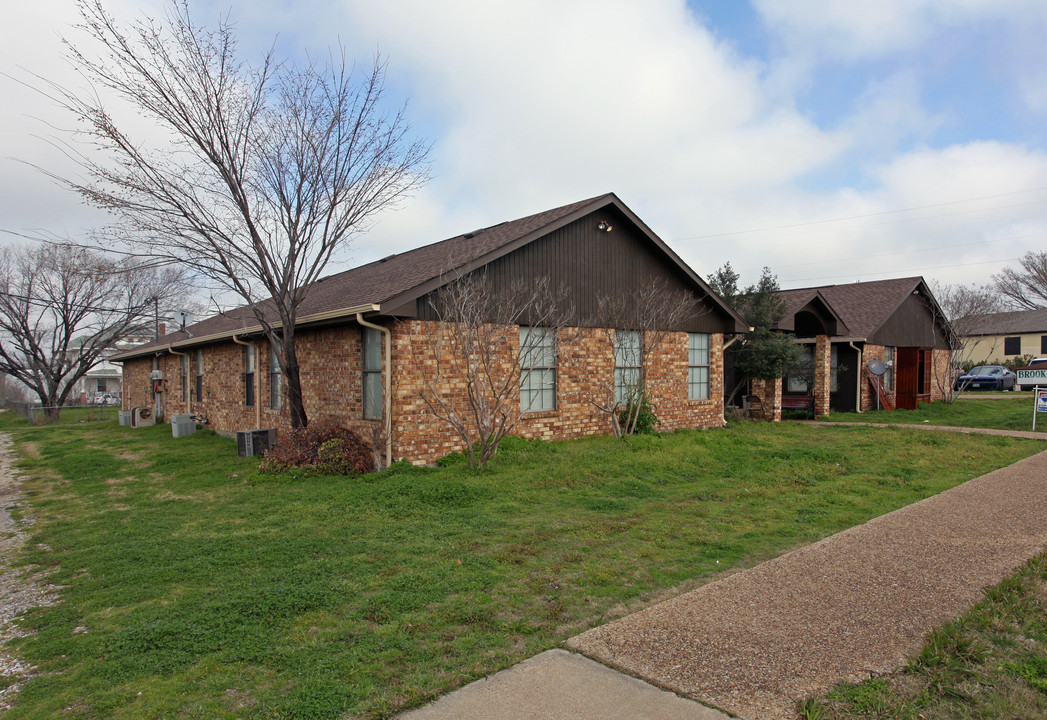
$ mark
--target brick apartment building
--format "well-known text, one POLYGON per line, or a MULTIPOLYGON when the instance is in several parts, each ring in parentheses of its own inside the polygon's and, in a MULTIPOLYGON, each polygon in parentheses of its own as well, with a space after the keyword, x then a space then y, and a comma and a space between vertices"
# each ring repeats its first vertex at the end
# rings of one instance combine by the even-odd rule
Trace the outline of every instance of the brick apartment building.
MULTIPOLYGON (((665 338, 645 360, 645 385, 662 429, 715 427, 723 422, 723 337, 748 330, 744 320, 728 305, 614 194, 607 194, 401 253, 318 281, 311 288, 299 312, 297 343, 305 407, 311 421, 327 417, 387 446, 392 459, 426 464, 462 447, 458 435, 422 400, 429 358, 433 357, 434 294, 453 279, 480 273, 494 290, 516 282, 547 282, 566 291, 565 304, 574 309, 575 323, 549 335, 543 361, 529 375, 527 411, 513 432, 526 437, 556 440, 610 432, 608 417, 595 407, 594 398, 607 386, 637 370, 604 341, 609 337, 636 345, 650 340, 632 328, 609 326, 599 298, 628 295, 633 288, 659 284, 675 294, 688 293, 692 304, 684 319, 655 330, 665 338)), ((186 412, 205 418, 209 426, 221 432, 289 426, 281 371, 250 307, 217 315, 111 358, 123 364, 123 409, 151 405, 160 417, 186 412)), ((437 382, 438 393, 460 392, 452 378, 437 382)), ((516 334, 543 331, 525 327, 516 334)))
POLYGON ((952 379, 950 339, 954 333, 922 277, 910 277, 782 291, 778 294, 785 304, 785 312, 777 328, 793 334, 797 342, 804 345, 809 361, 814 364, 814 387, 808 387, 807 378, 787 377, 754 390, 775 419, 780 418, 782 407, 799 396, 810 396, 816 416, 830 411, 864 411, 877 408, 877 385, 882 391, 880 402, 885 406, 915 410, 919 403, 941 400, 952 379), (885 371, 878 381, 868 368, 871 362, 880 360, 885 371))

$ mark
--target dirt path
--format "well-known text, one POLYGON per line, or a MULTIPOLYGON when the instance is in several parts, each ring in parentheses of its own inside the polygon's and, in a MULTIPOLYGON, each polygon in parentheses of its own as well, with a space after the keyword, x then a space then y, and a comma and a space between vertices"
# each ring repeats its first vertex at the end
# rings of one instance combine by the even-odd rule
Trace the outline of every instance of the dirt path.
POLYGON ((568 645, 586 655, 661 686, 752 720, 796 717, 796 702, 807 695, 823 692, 839 682, 892 671, 922 647, 925 634, 938 625, 963 613, 981 597, 981 588, 995 584, 1042 550, 1047 540, 1047 451, 783 556, 573 638, 568 645))
POLYGON ((29 521, 18 522, 12 516, 13 509, 21 507, 22 493, 17 475, 12 468, 12 442, 9 436, 0 433, 0 676, 18 679, 0 692, 0 712, 9 708, 22 683, 33 674, 34 668, 13 655, 7 642, 24 634, 13 621, 19 614, 31 608, 52 605, 55 600, 55 588, 46 583, 41 573, 33 573, 11 565, 28 538, 29 521))

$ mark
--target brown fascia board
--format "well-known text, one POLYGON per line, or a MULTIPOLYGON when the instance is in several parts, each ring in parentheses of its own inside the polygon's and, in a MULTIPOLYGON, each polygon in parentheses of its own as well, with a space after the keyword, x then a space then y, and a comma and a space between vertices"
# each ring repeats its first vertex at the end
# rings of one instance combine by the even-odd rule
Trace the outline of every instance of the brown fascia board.
MULTIPOLYGON (((162 345, 157 345, 125 351, 106 359, 116 362, 122 362, 140 357, 162 354, 175 350, 190 349, 200 345, 204 345, 231 339, 235 336, 245 336, 259 334, 264 330, 260 324, 202 336, 194 336, 162 345)), ((353 307, 334 310, 303 317, 296 324, 296 328, 360 313, 372 313, 380 310, 380 305, 374 303, 353 307)), ((274 328, 282 327, 282 323, 278 321, 270 324, 274 328)))
MULTIPOLYGON (((595 198, 592 202, 557 220, 498 247, 454 269, 457 274, 465 275, 589 214, 613 204, 620 211, 657 247, 664 253, 727 314, 735 321, 735 332, 747 332, 751 329, 739 313, 724 301, 663 241, 612 192, 595 198)), ((399 308, 414 302, 419 298, 449 282, 446 274, 434 278, 398 295, 383 301, 383 305, 388 308, 399 308)))

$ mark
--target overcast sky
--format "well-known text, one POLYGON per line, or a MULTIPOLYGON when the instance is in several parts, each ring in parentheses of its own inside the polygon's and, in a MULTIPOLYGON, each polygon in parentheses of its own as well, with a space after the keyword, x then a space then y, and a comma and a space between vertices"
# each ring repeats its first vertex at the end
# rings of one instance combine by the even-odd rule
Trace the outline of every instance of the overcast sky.
MULTIPOLYGON (((389 62, 388 91, 407 102, 414 127, 432 141, 434 180, 355 243, 343 260, 351 265, 612 190, 703 277, 729 260, 747 284, 767 264, 786 288, 916 275, 947 283, 982 283, 1029 250, 1047 250, 1047 4, 1041 0, 880 0, 870 4, 828 0, 497 0, 461 0, 190 0, 194 17, 204 23, 230 11, 248 54, 261 53, 279 33, 278 50, 291 56, 319 55, 340 41, 365 65, 379 49, 389 62)), ((68 129, 69 119, 8 76, 0 77, 0 230, 74 234, 104 220, 23 162, 70 173, 70 163, 46 141, 51 125, 68 129)), ((24 80, 31 71, 69 85, 81 82, 61 58, 60 33, 76 38, 71 0, 8 3, 0 33, 0 72, 24 80)), ((114 0, 107 5, 120 16, 157 12, 157 0, 114 0)))

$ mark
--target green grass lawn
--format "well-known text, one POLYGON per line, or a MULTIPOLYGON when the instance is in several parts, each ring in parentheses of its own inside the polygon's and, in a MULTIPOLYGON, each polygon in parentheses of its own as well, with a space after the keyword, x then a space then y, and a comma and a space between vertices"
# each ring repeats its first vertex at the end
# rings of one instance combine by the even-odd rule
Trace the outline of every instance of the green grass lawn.
MULTIPOLYGON (((1032 429, 1034 398, 1031 392, 1008 393, 1004 396, 986 397, 973 393, 965 393, 951 405, 941 401, 922 405, 918 410, 872 411, 861 413, 833 413, 823 421, 913 424, 924 424, 1027 431, 1032 429)), ((1037 421, 1037 430, 1047 432, 1047 415, 1041 414, 1037 421)))
POLYGON ((962 617, 937 629, 930 635, 922 652, 895 673, 857 683, 842 683, 824 696, 807 699, 800 707, 806 720, 864 720, 868 718, 892 718, 918 720, 1016 720, 1038 720, 1047 716, 1047 553, 1030 561, 1001 584, 985 591, 985 599, 962 617))
POLYGON ((747 566, 933 494, 1042 449, 1044 443, 1006 438, 856 427, 816 428, 795 424, 737 424, 723 430, 545 444, 509 439, 488 472, 479 475, 453 459, 434 469, 401 465, 364 478, 293 478, 257 474, 255 461, 236 459, 234 443, 206 432, 174 440, 168 426, 133 429, 106 422, 66 422, 33 428, 4 413, 0 428, 12 433, 21 449, 34 537, 25 562, 51 569, 50 581, 62 587, 60 605, 31 612, 22 622, 36 633, 17 642, 19 654, 43 671, 23 687, 9 718, 320 718, 388 716, 563 642, 567 637, 734 568, 747 566))

